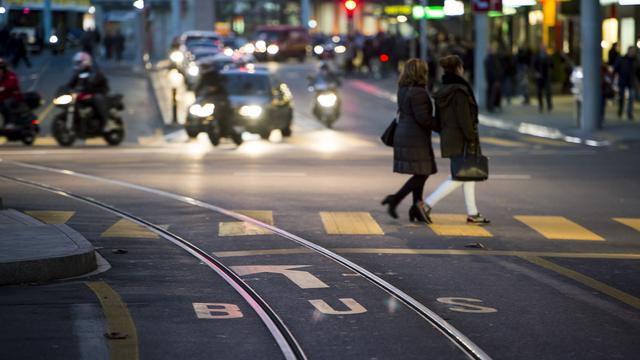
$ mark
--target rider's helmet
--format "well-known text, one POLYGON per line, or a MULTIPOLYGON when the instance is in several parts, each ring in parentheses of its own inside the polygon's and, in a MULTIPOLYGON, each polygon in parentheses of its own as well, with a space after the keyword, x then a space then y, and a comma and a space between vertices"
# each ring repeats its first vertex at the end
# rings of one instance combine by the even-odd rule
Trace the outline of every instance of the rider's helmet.
POLYGON ((79 52, 74 55, 73 59, 74 69, 77 71, 90 69, 92 65, 92 59, 91 55, 86 52, 79 52))

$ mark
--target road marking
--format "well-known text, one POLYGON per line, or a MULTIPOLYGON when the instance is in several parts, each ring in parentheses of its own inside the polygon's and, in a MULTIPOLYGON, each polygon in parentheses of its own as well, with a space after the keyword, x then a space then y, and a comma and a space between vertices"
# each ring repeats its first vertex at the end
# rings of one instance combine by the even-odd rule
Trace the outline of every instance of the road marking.
POLYGON ((605 239, 578 224, 564 217, 558 216, 514 216, 515 219, 523 223, 539 233, 548 239, 555 240, 573 240, 596 241, 603 241, 605 239))
POLYGON ((532 175, 522 174, 494 174, 490 175, 490 180, 528 180, 532 179, 532 175))
POLYGON ((230 319, 243 318, 243 314, 238 306, 234 304, 216 303, 193 303, 193 307, 195 312, 198 319, 230 319))
POLYGON ((91 146, 98 145, 105 145, 107 144, 105 140, 103 138, 99 137, 96 137, 92 138, 86 138, 84 144, 87 145, 93 145, 91 146))
MULTIPOLYGON (((219 236, 241 236, 264 235, 272 234, 273 232, 265 228, 248 222, 237 221, 235 222, 219 222, 219 236)), ((273 226, 274 223, 272 211, 252 210, 233 210, 235 211, 249 217, 269 225, 273 226)))
POLYGON ((58 145, 54 137, 36 137, 36 141, 35 139, 34 145, 39 146, 45 146, 58 145))
POLYGON ((350 315, 364 313, 368 310, 365 308, 355 300, 351 298, 340 298, 339 300, 350 309, 341 311, 333 309, 331 306, 321 299, 308 300, 318 311, 324 314, 331 315, 350 315))
POLYGON ((116 339, 108 338, 110 359, 139 359, 137 331, 135 325, 128 310, 126 305, 116 291, 106 283, 101 281, 96 282, 87 282, 86 285, 93 291, 100 301, 107 323, 108 333, 126 335, 126 337, 116 339))
POLYGON ((332 235, 384 235, 384 232, 378 224, 368 212, 320 212, 321 219, 327 234, 332 235))
POLYGON ((49 113, 53 110, 54 106, 54 104, 55 103, 51 102, 45 107, 45 109, 37 115, 37 117, 41 123, 48 117, 49 113))
POLYGON ((536 144, 548 145, 562 147, 567 147, 572 146, 572 144, 560 141, 561 140, 554 140, 541 137, 523 137, 522 140, 528 142, 536 144))
MULTIPOLYGON (((466 250, 444 249, 420 249, 398 248, 333 248, 332 251, 345 254, 371 254, 402 255, 442 255, 465 256, 533 256, 559 258, 604 259, 640 260, 640 253, 594 253, 560 252, 522 251, 494 250, 466 250)), ((216 252, 212 254, 220 258, 227 257, 261 256, 266 255, 288 255, 314 253, 311 249, 301 248, 258 250, 230 251, 216 252)))
POLYGON ((101 234, 101 237, 126 238, 142 238, 157 239, 158 235, 144 227, 133 222, 127 219, 121 219, 114 224, 101 234))
POLYGON ((470 313, 494 313, 498 311, 498 310, 494 308, 471 304, 467 304, 470 302, 475 303, 482 303, 482 300, 478 299, 471 298, 457 297, 442 297, 437 299, 437 301, 444 304, 456 305, 447 309, 457 312, 470 313))
POLYGON ((621 223, 634 229, 638 231, 640 231, 640 218, 613 218, 614 221, 621 223))
POLYGON ((38 211, 35 210, 31 211, 25 211, 26 214, 46 224, 64 224, 76 213, 73 211, 38 211))
POLYGON ((283 172, 236 172, 232 175, 236 176, 257 177, 304 177, 308 175, 305 173, 283 172))
POLYGON ((504 139, 492 137, 481 137, 480 139, 481 143, 483 143, 500 146, 509 147, 525 147, 528 145, 526 144, 521 142, 504 139))
POLYGON ((633 296, 580 273, 561 266, 541 258, 533 256, 521 256, 521 258, 542 267, 555 272, 572 279, 580 283, 616 299, 637 309, 640 309, 640 299, 633 296))
POLYGON ((311 266, 309 265, 252 265, 250 266, 231 266, 232 270, 240 276, 250 275, 262 273, 271 273, 283 275, 302 289, 321 288, 328 288, 329 286, 311 273, 306 271, 296 270, 292 270, 311 266))
POLYGON ((433 214, 431 217, 434 223, 428 225, 437 235, 444 236, 482 237, 492 237, 491 233, 483 227, 476 225, 471 225, 466 223, 467 215, 453 214, 433 214))

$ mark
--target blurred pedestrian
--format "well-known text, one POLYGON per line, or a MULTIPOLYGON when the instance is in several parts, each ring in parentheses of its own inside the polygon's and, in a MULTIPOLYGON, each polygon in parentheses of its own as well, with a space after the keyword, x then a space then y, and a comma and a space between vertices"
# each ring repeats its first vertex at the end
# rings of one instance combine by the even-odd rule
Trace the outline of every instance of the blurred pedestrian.
POLYGON ((0 114, 2 115, 3 125, 4 126, 9 123, 13 122, 12 113, 10 110, 22 99, 20 88, 20 82, 17 74, 9 70, 7 64, 4 59, 0 58, 0 114))
POLYGON ((113 37, 110 33, 106 33, 103 40, 103 43, 105 54, 106 59, 109 60, 113 57, 114 41, 113 37))
POLYGON ((503 89, 504 96, 506 100, 508 105, 511 105, 511 100, 514 95, 514 93, 517 71, 516 65, 516 61, 515 57, 510 50, 506 49, 503 51, 502 58, 503 70, 504 74, 501 86, 501 89, 503 89))
MULTIPOLYGON (((441 58, 439 62, 444 71, 442 82, 443 86, 434 95, 437 108, 439 113, 441 146, 441 157, 449 158, 461 155, 465 153, 477 154, 481 153, 478 129, 478 108, 471 85, 463 78, 464 72, 463 63, 459 56, 452 55, 441 58)), ((475 181, 456 181, 450 177, 439 185, 437 189, 424 200, 424 204, 427 220, 432 209, 438 202, 462 185, 467 211, 467 223, 478 224, 487 224, 491 222, 480 214, 477 208, 475 193, 475 181)))
POLYGON ((518 91, 523 97, 523 104, 527 106, 530 102, 529 83, 529 79, 530 71, 532 60, 532 56, 531 52, 529 48, 523 44, 519 48, 516 56, 517 76, 518 91))
POLYGON ((489 47, 489 52, 485 60, 484 66, 485 70, 485 75, 487 83, 487 110, 493 113, 496 108, 501 109, 501 84, 504 74, 502 63, 498 53, 498 45, 494 43, 489 47))
POLYGON ((120 29, 118 29, 115 34, 113 38, 113 42, 114 50, 116 58, 117 61, 121 61, 123 57, 123 55, 125 48, 125 38, 120 29))
POLYGON ((636 96, 636 88, 638 84, 638 76, 639 68, 637 56, 637 50, 635 46, 629 46, 628 50, 625 56, 618 58, 614 67, 614 72, 618 77, 619 104, 618 111, 618 117, 622 117, 624 106, 626 93, 628 93, 627 117, 630 121, 634 118, 633 113, 634 103, 636 96))
POLYGON ((31 63, 28 57, 27 40, 27 36, 23 33, 14 33, 10 42, 9 49, 13 51, 12 66, 16 69, 22 60, 28 68, 31 68, 31 63))
POLYGON ((429 176, 437 172, 436 164, 431 142, 431 132, 438 129, 431 98, 427 88, 427 79, 428 71, 427 64, 419 59, 410 59, 405 65, 398 82, 398 108, 397 125, 394 138, 394 172, 412 175, 400 190, 394 194, 388 195, 381 203, 388 206, 387 211, 391 217, 398 218, 396 209, 399 204, 410 192, 413 196, 413 202, 409 212, 410 221, 431 222, 424 210, 422 199, 425 184, 429 176))
POLYGON ((616 41, 612 46, 608 53, 608 59, 607 64, 612 67, 616 65, 615 64, 620 55, 619 51, 618 49, 619 45, 616 41))
POLYGON ((0 30, 0 56, 4 56, 8 55, 10 36, 10 31, 9 27, 6 25, 1 28, 0 30))
POLYGON ((552 102, 550 73, 552 64, 551 63, 551 58, 548 56, 545 44, 541 44, 538 54, 534 57, 533 66, 536 80, 537 94, 540 112, 544 111, 543 95, 545 96, 547 104, 547 110, 551 111, 553 107, 552 102))
POLYGON ((607 64, 603 63, 601 65, 601 111, 599 119, 598 128, 602 129, 605 121, 606 107, 607 100, 615 98, 615 91, 613 85, 614 80, 613 78, 613 74, 610 70, 610 68, 607 64))

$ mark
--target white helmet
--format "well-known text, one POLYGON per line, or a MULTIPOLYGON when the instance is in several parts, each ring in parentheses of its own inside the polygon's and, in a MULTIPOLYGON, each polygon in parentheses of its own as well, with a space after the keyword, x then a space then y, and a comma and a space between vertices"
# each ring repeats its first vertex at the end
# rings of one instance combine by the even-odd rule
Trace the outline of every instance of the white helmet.
POLYGON ((88 68, 92 66, 92 59, 91 55, 86 52, 79 52, 74 55, 73 59, 74 69, 76 70, 80 70, 88 68))

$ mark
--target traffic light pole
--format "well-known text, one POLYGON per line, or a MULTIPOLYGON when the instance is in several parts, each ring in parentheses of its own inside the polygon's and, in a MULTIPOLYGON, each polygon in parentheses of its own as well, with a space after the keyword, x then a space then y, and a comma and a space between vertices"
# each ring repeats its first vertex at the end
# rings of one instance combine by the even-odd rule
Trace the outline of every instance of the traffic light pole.
POLYGON ((44 43, 49 45, 49 39, 52 34, 52 13, 51 4, 52 0, 44 0, 42 17, 43 15, 43 29, 44 43))
POLYGON ((486 12, 474 12, 475 26, 475 36, 474 69, 474 77, 475 93, 478 104, 480 108, 486 107, 486 91, 487 87, 485 73, 484 62, 487 53, 488 33, 488 16, 486 12))
POLYGON ((591 0, 581 0, 581 33, 582 39, 581 50, 581 54, 583 73, 582 93, 583 97, 580 119, 580 129, 586 132, 592 132, 597 128, 601 114, 602 99, 601 84, 601 48, 600 46, 602 37, 601 30, 601 10, 599 2, 591 0))
MULTIPOLYGON (((426 16, 423 16, 420 20, 420 59, 426 62, 428 57, 428 26, 426 16)), ((428 5, 428 0, 421 0, 421 4, 425 9, 428 5)), ((435 69, 430 69, 430 71, 435 71, 435 69)))

